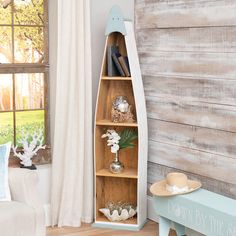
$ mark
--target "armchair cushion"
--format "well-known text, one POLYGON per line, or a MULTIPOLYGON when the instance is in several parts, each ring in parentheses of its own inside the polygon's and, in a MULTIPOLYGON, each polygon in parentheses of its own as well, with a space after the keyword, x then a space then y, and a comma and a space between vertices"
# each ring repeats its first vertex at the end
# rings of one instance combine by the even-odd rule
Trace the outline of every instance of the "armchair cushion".
POLYGON ((12 201, 10 202, 1 202, 0 205, 0 234, 6 236, 35 236, 35 225, 34 210, 30 207, 26 205, 19 202, 12 201))
POLYGON ((12 198, 12 202, 0 202, 0 235, 9 236, 45 236, 46 232, 44 211, 43 206, 40 201, 39 195, 37 187, 38 177, 37 172, 25 169, 15 168, 9 168, 9 184, 12 198))
POLYGON ((15 201, 21 202, 26 204, 32 207, 37 208, 42 206, 39 196, 37 187, 38 181, 38 177, 37 172, 28 169, 20 168, 9 168, 9 182, 12 199, 15 201))
POLYGON ((0 145, 0 201, 10 201, 11 199, 9 187, 8 180, 8 161, 10 152, 11 144, 10 142, 2 145, 0 145))

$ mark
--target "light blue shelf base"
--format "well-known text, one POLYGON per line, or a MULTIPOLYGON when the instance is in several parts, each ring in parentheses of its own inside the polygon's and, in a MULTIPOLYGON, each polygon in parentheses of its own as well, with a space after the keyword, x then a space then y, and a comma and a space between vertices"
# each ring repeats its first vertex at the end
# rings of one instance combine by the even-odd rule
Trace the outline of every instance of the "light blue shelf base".
POLYGON ((122 230, 137 231, 141 230, 147 222, 146 220, 143 224, 139 225, 124 224, 120 223, 115 223, 111 222, 113 223, 107 222, 96 222, 92 224, 92 227, 99 228, 105 228, 118 230, 122 230))
POLYGON ((109 14, 106 28, 105 33, 106 36, 114 32, 119 32, 124 35, 126 35, 126 29, 125 27, 123 15, 121 10, 120 7, 115 5, 115 6, 112 7, 109 14))

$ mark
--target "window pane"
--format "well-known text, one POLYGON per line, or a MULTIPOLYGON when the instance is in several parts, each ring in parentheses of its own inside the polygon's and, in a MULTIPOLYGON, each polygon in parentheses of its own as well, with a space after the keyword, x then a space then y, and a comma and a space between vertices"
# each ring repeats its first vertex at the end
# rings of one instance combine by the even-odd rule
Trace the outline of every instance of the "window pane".
POLYGON ((10 1, 0 0, 0 24, 10 24, 12 23, 11 10, 11 3, 10 1))
POLYGON ((3 26, 1 26, 0 29, 0 63, 11 63, 12 61, 13 54, 12 51, 12 32, 11 27, 3 26))
POLYGON ((3 144, 7 142, 12 141, 12 144, 14 139, 13 124, 13 113, 11 112, 3 112, 5 113, 0 113, 0 144, 3 144))
POLYGON ((16 106, 16 110, 37 109, 43 109, 44 107, 44 74, 40 73, 37 73, 33 74, 15 74, 15 85, 16 89, 15 98, 16 103, 15 106, 16 106))
MULTIPOLYGON (((45 131, 44 130, 45 126, 44 111, 42 110, 40 111, 30 111, 16 112, 16 139, 17 145, 21 146, 21 144, 17 142, 21 139, 22 139, 23 133, 27 134, 27 137, 32 135, 36 132, 38 132, 41 130, 45 131)), ((43 135, 45 135, 44 132, 43 135)))
POLYGON ((44 48, 43 41, 44 43, 43 32, 43 27, 15 27, 15 37, 14 41, 15 49, 15 63, 42 63, 43 61, 43 57, 44 53, 43 52, 44 48))
POLYGON ((19 0, 14 0, 15 9, 14 20, 14 24, 29 25, 44 25, 44 19, 43 12, 44 14, 43 4, 43 0, 23 0, 25 1, 19 0))
POLYGON ((13 110, 13 84, 12 75, 6 74, 0 74, 0 111, 8 111, 13 110))

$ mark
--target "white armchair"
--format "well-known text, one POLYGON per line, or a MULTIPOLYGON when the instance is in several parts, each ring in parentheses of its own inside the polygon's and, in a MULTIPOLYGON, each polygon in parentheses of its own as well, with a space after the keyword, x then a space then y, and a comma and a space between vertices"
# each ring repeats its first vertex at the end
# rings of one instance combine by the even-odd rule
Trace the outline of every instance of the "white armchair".
POLYGON ((12 199, 12 202, 0 202, 0 234, 6 236, 45 236, 46 234, 45 219, 43 207, 40 202, 38 193, 37 188, 38 177, 36 172, 25 169, 15 168, 9 168, 9 182, 12 199))

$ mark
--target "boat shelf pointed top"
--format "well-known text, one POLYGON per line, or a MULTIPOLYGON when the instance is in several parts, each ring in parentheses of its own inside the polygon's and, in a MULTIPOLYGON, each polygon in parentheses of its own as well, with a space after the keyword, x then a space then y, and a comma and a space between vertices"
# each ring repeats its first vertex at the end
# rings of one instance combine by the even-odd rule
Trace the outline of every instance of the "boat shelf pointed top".
POLYGON ((112 7, 109 13, 108 19, 106 27, 105 34, 107 36, 112 33, 115 32, 119 32, 124 35, 126 35, 127 34, 124 22, 124 18, 121 10, 119 6, 116 5, 112 7))

